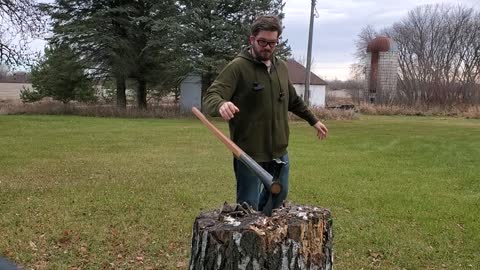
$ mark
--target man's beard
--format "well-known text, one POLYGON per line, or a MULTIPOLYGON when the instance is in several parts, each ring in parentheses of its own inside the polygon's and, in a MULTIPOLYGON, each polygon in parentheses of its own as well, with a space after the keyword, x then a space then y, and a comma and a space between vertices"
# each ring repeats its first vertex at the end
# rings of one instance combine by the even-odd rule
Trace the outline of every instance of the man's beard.
POLYGON ((260 61, 266 61, 270 60, 273 54, 273 50, 267 51, 268 50, 263 50, 254 45, 253 44, 252 48, 255 55, 255 58, 260 61))

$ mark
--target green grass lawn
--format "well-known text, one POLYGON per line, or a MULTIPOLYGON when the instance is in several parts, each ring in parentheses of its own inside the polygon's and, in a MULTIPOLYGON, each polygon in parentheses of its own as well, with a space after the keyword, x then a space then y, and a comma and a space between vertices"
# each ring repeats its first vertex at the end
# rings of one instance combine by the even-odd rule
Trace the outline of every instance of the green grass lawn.
MULTIPOLYGON (((0 254, 30 268, 39 269, 185 269, 188 264, 191 230, 195 217, 202 211, 220 207, 224 201, 233 202, 235 186, 232 168, 232 154, 197 120, 151 120, 40 116, 0 116, 0 254)), ((480 269, 480 121, 448 118, 406 117, 363 117, 355 121, 327 121, 331 136, 324 142, 317 141, 312 129, 304 122, 292 122, 290 147, 291 171, 291 188, 289 199, 294 202, 330 208, 334 218, 335 269, 480 269)), ((214 123, 226 132, 226 123, 214 123)))

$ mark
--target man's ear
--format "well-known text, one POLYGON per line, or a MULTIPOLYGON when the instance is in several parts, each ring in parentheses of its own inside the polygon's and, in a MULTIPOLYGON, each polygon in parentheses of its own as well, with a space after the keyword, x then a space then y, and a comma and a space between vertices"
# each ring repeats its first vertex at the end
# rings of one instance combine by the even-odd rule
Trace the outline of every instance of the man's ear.
POLYGON ((250 41, 250 45, 253 45, 255 41, 255 36, 251 35, 250 34, 249 41, 250 41))

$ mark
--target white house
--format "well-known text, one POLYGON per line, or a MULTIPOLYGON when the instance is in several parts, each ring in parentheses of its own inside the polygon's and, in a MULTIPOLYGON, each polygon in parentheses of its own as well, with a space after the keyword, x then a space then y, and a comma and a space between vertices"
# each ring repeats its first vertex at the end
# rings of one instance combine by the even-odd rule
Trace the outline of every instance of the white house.
MULTIPOLYGON (((303 98, 305 90, 306 68, 295 60, 290 58, 287 62, 289 77, 296 90, 297 94, 303 98)), ((310 105, 317 107, 325 107, 326 91, 326 87, 327 83, 311 71, 310 80, 310 105)))

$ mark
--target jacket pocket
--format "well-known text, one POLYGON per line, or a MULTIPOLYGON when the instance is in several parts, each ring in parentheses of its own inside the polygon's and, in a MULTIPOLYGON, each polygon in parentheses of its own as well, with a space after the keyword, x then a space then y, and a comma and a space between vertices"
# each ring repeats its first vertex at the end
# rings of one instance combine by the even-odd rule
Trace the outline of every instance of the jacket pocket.
POLYGON ((265 153, 267 149, 270 145, 271 141, 268 135, 269 134, 265 134, 265 123, 261 121, 248 122, 246 130, 239 130, 239 139, 238 143, 239 147, 243 149, 246 153, 250 155, 258 153, 265 153))
POLYGON ((276 127, 274 137, 275 147, 274 151, 280 151, 286 148, 287 148, 289 139, 289 127, 287 122, 283 120, 279 119, 280 120, 276 120, 276 127))

